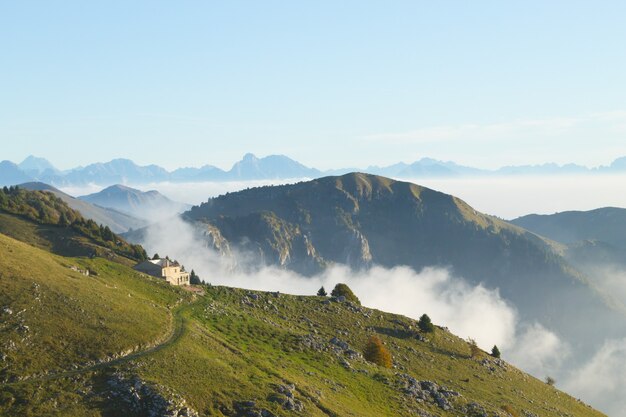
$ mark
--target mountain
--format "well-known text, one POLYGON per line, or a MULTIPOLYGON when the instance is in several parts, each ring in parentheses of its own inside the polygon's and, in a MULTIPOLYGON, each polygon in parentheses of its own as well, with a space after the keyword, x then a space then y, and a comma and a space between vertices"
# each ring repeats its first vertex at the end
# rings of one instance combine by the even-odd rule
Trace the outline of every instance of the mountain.
POLYGON ((140 166, 130 160, 119 158, 106 163, 95 163, 79 169, 73 170, 59 178, 64 184, 79 185, 83 185, 91 183, 105 185, 120 183, 129 183, 140 184, 165 181, 169 180, 169 173, 163 168, 156 165, 140 166))
POLYGON ((15 164, 9 161, 0 161, 0 186, 9 186, 14 185, 32 180, 33 179, 24 172, 15 164))
POLYGON ((157 191, 153 190, 145 192, 122 185, 117 184, 106 188, 96 193, 79 197, 80 200, 99 206, 113 209, 130 214, 135 217, 147 220, 154 221, 172 216, 184 211, 190 207, 186 204, 175 202, 162 195, 157 191))
POLYGON ((234 164, 227 176, 228 179, 237 180, 272 179, 303 178, 311 178, 319 176, 321 172, 315 169, 307 167, 283 155, 272 155, 262 158, 258 158, 254 155, 249 153, 244 156, 242 160, 234 164))
POLYGON ((170 176, 172 181, 220 181, 226 179, 227 173, 219 168, 211 165, 205 165, 197 169, 193 167, 180 168, 173 171, 170 176))
POLYGON ((445 162, 429 158, 423 158, 410 164, 403 163, 399 163, 384 167, 371 166, 366 169, 365 172, 376 175, 398 178, 418 178, 441 177, 449 177, 467 175, 485 175, 488 171, 463 166, 449 161, 445 162))
POLYGON ((504 175, 559 175, 582 174, 586 174, 590 173, 589 168, 574 164, 559 165, 554 163, 547 163, 540 165, 532 165, 510 166, 503 167, 494 172, 497 174, 504 175))
POLYGON ((123 233, 132 229, 136 229, 144 227, 148 224, 146 221, 114 209, 92 204, 73 197, 61 191, 50 185, 39 182, 20 183, 19 187, 29 190, 38 191, 47 191, 52 193, 65 202, 68 206, 77 211, 85 218, 94 220, 97 224, 102 224, 109 227, 115 233, 123 233))
POLYGON ((169 416, 190 417, 203 416, 232 417, 255 416, 349 416, 482 416, 603 417, 601 413, 566 394, 477 349, 473 355, 467 342, 437 326, 431 334, 420 331, 415 320, 335 299, 262 292, 208 285, 196 287, 193 293, 139 273, 104 256, 86 257, 58 256, 0 233, 0 268, 7 279, 0 280, 0 340, 2 364, 0 371, 0 416, 103 416, 116 417, 169 416), (390 353, 395 368, 389 369, 364 360, 363 355, 369 338, 376 334, 390 353))
MULTIPOLYGON (((582 274, 571 267, 562 255, 563 246, 496 218, 478 212, 458 198, 413 184, 366 174, 354 173, 338 177, 328 177, 291 185, 254 188, 213 198, 184 214, 184 218, 205 231, 208 244, 223 252, 235 249, 265 264, 281 266, 308 275, 317 273, 334 263, 346 264, 356 269, 366 268, 374 264, 390 268, 406 265, 418 271, 425 267, 438 266, 450 269, 470 282, 497 289, 519 309, 522 317, 530 321, 537 320, 569 337, 576 337, 582 324, 599 319, 612 324, 610 330, 597 328, 599 338, 606 333, 617 335, 626 334, 626 321, 623 313, 615 311, 582 274)), ((141 237, 128 237, 141 243, 141 237)))
POLYGON ((18 165, 19 169, 20 169, 28 175, 34 178, 43 175, 54 175, 59 172, 47 159, 33 156, 32 154, 26 158, 18 165))
POLYGON ((626 269, 626 209, 611 207, 607 207, 588 211, 570 211, 547 215, 528 215, 510 221, 535 233, 561 243, 566 246, 564 255, 568 261, 596 282, 605 295, 613 297, 620 306, 626 310, 626 303, 624 299, 626 292, 623 282, 623 273, 626 269))
POLYGON ((567 245, 584 240, 598 240, 626 249, 626 208, 605 207, 589 211, 569 211, 548 215, 542 215, 532 214, 511 220, 512 223, 538 234, 567 245))

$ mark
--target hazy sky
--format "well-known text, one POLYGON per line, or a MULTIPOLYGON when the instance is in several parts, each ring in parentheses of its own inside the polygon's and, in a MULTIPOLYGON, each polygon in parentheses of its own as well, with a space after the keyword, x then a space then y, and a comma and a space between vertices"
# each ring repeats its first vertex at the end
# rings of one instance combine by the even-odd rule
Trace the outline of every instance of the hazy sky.
POLYGON ((142 164, 157 163, 168 168, 209 163, 226 168, 248 151, 261 155, 281 153, 320 168, 412 161, 425 156, 488 168, 511 164, 553 162, 601 165, 626 154, 626 24, 626 3, 618 1, 470 1, 330 1, 296 2, 267 1, 210 1, 4 2, 0 3, 0 159, 20 160, 29 154, 44 156, 61 168, 126 156, 142 164))

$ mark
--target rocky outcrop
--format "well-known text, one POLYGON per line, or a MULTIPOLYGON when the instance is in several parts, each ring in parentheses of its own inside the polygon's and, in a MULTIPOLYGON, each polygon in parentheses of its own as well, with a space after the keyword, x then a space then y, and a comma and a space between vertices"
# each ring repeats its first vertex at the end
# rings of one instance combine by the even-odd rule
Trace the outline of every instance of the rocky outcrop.
POLYGON ((118 372, 107 378, 107 400, 115 403, 119 405, 120 409, 126 409, 129 415, 139 415, 151 417, 198 417, 198 413, 187 405, 185 400, 181 396, 162 386, 149 384, 143 381, 138 376, 127 376, 118 372))

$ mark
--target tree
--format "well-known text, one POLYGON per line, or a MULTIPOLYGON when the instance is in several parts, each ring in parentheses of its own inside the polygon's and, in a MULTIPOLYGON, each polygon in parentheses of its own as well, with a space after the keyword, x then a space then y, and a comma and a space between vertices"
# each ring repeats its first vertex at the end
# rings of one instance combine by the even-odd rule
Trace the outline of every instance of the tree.
POLYGON ((331 292, 331 296, 336 297, 344 296, 347 301, 353 302, 360 305, 360 301, 358 298, 346 284, 342 283, 338 283, 331 292))
POLYGON ((317 296, 326 297, 327 295, 327 293, 323 286, 318 290, 317 295, 317 296))
POLYGON ((556 382, 556 381, 553 377, 549 376, 548 375, 545 379, 546 384, 551 385, 549 386, 554 386, 556 382))
POLYGON ((481 351, 477 344, 475 340, 471 338, 467 338, 467 342, 470 348, 470 354, 471 358, 475 358, 478 357, 481 351))
POLYGON ((369 340, 364 351, 364 358, 368 361, 387 368, 392 368, 392 356, 388 349, 384 346, 381 340, 377 335, 372 335, 369 340))
POLYGON ((198 285, 202 283, 202 282, 199 277, 195 272, 192 268, 192 270, 190 274, 190 283, 194 285, 198 285))
POLYGON ((496 345, 494 345, 491 351, 491 356, 498 359, 501 357, 501 353, 496 345))
POLYGON ((435 328, 430 318, 427 314, 423 314, 420 318, 418 322, 418 326, 422 332, 434 332, 435 328))
POLYGON ((155 253, 152 258, 152 260, 156 260, 160 259, 160 257, 158 253, 155 253))

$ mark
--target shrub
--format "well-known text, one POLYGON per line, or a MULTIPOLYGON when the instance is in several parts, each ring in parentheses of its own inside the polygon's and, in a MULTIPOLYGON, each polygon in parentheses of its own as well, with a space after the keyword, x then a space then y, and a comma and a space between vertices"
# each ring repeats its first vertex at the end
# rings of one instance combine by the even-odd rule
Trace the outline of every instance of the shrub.
POLYGON ((344 296, 348 302, 350 301, 360 305, 360 301, 358 298, 347 285, 343 283, 338 283, 331 292, 331 296, 335 297, 344 296))
POLYGON ((317 295, 318 296, 326 297, 327 295, 327 293, 323 286, 318 290, 317 295))
POLYGON ((434 332, 435 328, 430 318, 427 314, 423 314, 420 318, 418 322, 418 326, 422 332, 434 332))
POLYGON ((546 384, 551 385, 549 386, 554 386, 556 382, 556 380, 550 376, 547 376, 545 379, 546 384))
POLYGON ((388 349, 384 346, 381 340, 378 336, 374 335, 370 337, 364 352, 364 358, 368 361, 387 368, 392 368, 392 356, 388 349))
POLYGON ((501 353, 498 348, 497 345, 494 345, 491 351, 491 356, 495 358, 499 358, 501 357, 501 353))
POLYGON ((505 405, 501 407, 501 409, 513 417, 519 417, 519 414, 509 405, 505 405))
POLYGON ((475 358, 479 356, 481 351, 481 350, 478 346, 475 340, 471 338, 468 338, 467 341, 468 344, 470 349, 470 354, 471 358, 475 358))

